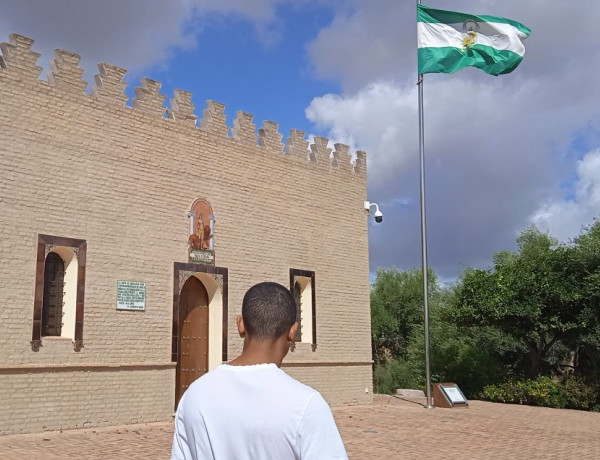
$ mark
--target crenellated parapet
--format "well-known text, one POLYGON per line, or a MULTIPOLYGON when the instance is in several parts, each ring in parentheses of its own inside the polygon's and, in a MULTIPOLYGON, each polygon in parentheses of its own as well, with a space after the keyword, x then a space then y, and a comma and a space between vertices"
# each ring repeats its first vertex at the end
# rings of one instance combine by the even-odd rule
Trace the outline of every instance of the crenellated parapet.
POLYGON ((330 147, 330 140, 324 137, 315 137, 311 142, 305 138, 305 132, 293 128, 283 144, 283 135, 279 130, 279 124, 273 121, 265 121, 258 130, 251 113, 238 111, 231 127, 226 124, 225 105, 209 99, 199 121, 194 112, 196 107, 192 102, 192 93, 181 89, 175 89, 169 103, 165 106, 166 95, 160 92, 162 84, 149 78, 142 78, 140 86, 134 88, 135 97, 131 99, 126 93, 127 84, 124 80, 127 69, 105 63, 98 63, 98 72, 94 77, 95 84, 91 89, 91 94, 86 93, 87 83, 83 78, 84 69, 79 66, 81 56, 68 50, 57 49, 50 63, 50 71, 45 82, 39 79, 42 69, 38 64, 40 54, 32 50, 34 40, 18 34, 10 34, 8 43, 0 43, 0 86, 4 79, 20 82, 18 87, 37 91, 36 85, 44 86, 44 91, 54 92, 58 98, 68 96, 70 101, 79 99, 88 103, 92 100, 99 103, 124 108, 130 103, 132 112, 158 120, 163 119, 165 123, 174 123, 182 129, 193 129, 206 132, 210 135, 225 137, 236 143, 282 156, 285 160, 312 168, 331 172, 342 171, 361 176, 366 175, 366 152, 358 151, 353 158, 348 145, 337 143, 330 147))

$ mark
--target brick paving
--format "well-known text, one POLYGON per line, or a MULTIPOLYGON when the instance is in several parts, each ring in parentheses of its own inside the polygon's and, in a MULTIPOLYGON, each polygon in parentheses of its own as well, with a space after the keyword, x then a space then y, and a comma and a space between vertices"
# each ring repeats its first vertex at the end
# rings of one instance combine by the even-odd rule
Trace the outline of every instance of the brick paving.
MULTIPOLYGON (((498 404, 476 401, 471 402, 469 409, 424 409, 422 400, 410 400, 387 396, 376 396, 373 405, 335 408, 334 414, 351 459, 600 459, 600 413, 498 404)), ((43 459, 47 460, 68 458, 87 459, 169 459, 172 434, 172 422, 163 422, 115 427, 5 436, 0 437, 0 458, 4 460, 21 459, 43 459)))

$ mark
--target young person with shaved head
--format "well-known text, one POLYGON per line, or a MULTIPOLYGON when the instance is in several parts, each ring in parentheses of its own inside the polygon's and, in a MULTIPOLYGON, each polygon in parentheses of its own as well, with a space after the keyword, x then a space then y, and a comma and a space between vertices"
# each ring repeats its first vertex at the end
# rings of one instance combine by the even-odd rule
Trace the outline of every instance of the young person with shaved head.
POLYGON ((243 296, 242 315, 237 318, 237 328, 244 341, 242 354, 227 364, 220 365, 194 382, 181 398, 176 414, 172 459, 259 460, 274 460, 347 459, 347 455, 330 409, 320 393, 294 379, 279 368, 295 338, 298 327, 295 301, 290 291, 280 284, 265 281, 252 287, 243 296))

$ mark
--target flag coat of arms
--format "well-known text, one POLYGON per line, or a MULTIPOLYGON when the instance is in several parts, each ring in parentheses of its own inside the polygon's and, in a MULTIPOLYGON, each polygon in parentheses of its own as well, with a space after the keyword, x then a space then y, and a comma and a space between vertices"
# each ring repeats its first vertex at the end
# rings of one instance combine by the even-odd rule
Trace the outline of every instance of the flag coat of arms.
POLYGON ((522 61, 525 51, 522 41, 530 35, 530 29, 517 21, 493 16, 481 16, 435 9, 417 4, 418 64, 419 74, 432 73, 453 73, 467 66, 476 67, 491 75, 498 75, 512 72, 522 61))

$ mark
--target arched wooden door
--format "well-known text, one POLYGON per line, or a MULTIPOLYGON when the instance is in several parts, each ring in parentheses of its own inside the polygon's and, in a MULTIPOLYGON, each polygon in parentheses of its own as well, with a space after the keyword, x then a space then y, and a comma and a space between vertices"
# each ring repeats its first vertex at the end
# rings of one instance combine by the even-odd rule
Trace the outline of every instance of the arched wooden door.
POLYGON ((190 384, 208 371, 208 294, 202 282, 192 275, 185 283, 180 294, 179 311, 179 352, 177 364, 176 383, 176 405, 190 384))

